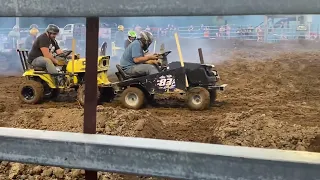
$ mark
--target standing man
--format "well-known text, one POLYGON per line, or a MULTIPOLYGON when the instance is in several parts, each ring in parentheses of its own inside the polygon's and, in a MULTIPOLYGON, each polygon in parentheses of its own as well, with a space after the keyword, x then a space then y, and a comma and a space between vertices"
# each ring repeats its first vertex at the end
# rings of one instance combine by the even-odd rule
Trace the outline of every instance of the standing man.
POLYGON ((24 48, 28 50, 31 50, 33 44, 36 39, 37 36, 39 32, 39 30, 35 28, 33 28, 29 31, 29 35, 26 39, 24 44, 24 48))
POLYGON ((118 28, 118 30, 115 34, 115 46, 118 47, 123 47, 123 41, 125 40, 124 27, 123 25, 119 25, 118 28))
POLYGON ((12 49, 18 49, 19 47, 20 31, 20 29, 16 24, 9 33, 8 36, 9 44, 12 46, 9 46, 14 48, 12 49))

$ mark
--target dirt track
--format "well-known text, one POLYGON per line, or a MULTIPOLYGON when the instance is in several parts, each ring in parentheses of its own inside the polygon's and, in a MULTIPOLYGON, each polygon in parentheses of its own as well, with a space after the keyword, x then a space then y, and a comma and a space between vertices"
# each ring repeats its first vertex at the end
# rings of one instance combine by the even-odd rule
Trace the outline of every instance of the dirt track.
MULTIPOLYGON (((224 60, 216 65, 223 82, 228 84, 227 91, 218 94, 218 101, 214 107, 204 112, 191 112, 182 105, 180 98, 170 98, 160 99, 158 107, 149 107, 141 111, 125 110, 115 104, 106 104, 98 109, 97 126, 98 133, 129 136, 191 141, 232 145, 296 150, 320 152, 320 88, 320 52, 297 52, 293 53, 276 51, 272 48, 259 48, 247 50, 239 49, 226 53, 215 51, 214 56, 220 53, 224 56, 224 60)), ((16 93, 18 86, 23 79, 19 77, 1 77, 0 82, 0 126, 8 127, 27 128, 48 130, 78 132, 82 131, 83 111, 74 99, 74 95, 63 94, 59 102, 47 102, 41 105, 27 106, 19 103, 16 93)), ((0 165, 0 179, 20 178, 39 179, 82 179, 83 171, 26 165, 3 162, 0 165)), ((103 173, 99 179, 139 179, 135 177, 103 173)))

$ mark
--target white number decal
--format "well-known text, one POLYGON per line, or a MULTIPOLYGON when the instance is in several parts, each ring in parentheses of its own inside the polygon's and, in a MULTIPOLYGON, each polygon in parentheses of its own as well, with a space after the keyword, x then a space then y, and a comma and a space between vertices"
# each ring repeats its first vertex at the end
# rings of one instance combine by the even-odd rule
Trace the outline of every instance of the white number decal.
POLYGON ((170 75, 166 75, 168 76, 162 76, 158 79, 160 80, 157 80, 157 85, 158 85, 160 89, 171 89, 175 88, 175 79, 171 77, 173 76, 170 75))
POLYGON ((158 86, 160 86, 161 87, 166 85, 167 79, 162 79, 160 80, 159 81, 158 86))
POLYGON ((169 87, 172 85, 173 79, 172 78, 168 78, 166 82, 166 86, 169 87))

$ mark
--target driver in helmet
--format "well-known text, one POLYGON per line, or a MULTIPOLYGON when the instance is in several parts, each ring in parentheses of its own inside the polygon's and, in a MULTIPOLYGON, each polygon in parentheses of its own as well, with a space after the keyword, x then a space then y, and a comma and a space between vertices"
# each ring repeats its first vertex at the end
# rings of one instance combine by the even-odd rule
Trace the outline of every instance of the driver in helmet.
POLYGON ((127 48, 129 45, 131 43, 135 40, 137 36, 135 31, 131 30, 129 31, 128 32, 128 37, 126 41, 125 42, 124 48, 127 48))
POLYGON ((143 32, 140 32, 140 38, 139 38, 135 40, 131 43, 129 45, 125 50, 120 60, 120 65, 125 72, 129 75, 135 77, 143 76, 148 75, 155 74, 159 72, 157 68, 152 64, 146 64, 144 63, 150 60, 158 60, 158 55, 154 54, 145 54, 144 51, 146 51, 149 47, 153 41, 153 35, 149 32, 145 31, 141 31, 143 32))
POLYGON ((46 32, 38 36, 34 42, 28 56, 28 63, 35 67, 37 67, 46 68, 47 72, 51 74, 57 74, 58 72, 55 66, 55 65, 59 65, 59 61, 53 56, 53 53, 60 54, 63 52, 60 48, 56 40, 55 39, 59 32, 59 27, 53 24, 51 24, 46 28, 46 32))

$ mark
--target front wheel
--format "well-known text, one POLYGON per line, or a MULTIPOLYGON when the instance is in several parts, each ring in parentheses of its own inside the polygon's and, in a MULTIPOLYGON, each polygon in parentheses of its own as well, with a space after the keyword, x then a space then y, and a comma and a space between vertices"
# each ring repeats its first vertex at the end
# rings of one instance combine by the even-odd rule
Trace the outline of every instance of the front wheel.
MULTIPOLYGON (((77 99, 81 106, 84 106, 85 102, 85 85, 83 84, 79 86, 77 92, 77 99)), ((100 95, 100 92, 98 88, 97 89, 97 104, 99 99, 100 95)))
POLYGON ((121 96, 120 100, 124 107, 131 109, 141 109, 145 103, 146 99, 144 98, 146 98, 143 92, 139 88, 133 87, 127 87, 129 88, 125 89, 121 95, 121 96))
POLYGON ((20 100, 25 103, 30 104, 36 104, 40 103, 43 99, 44 95, 44 89, 43 85, 40 82, 29 80, 19 86, 19 93, 18 95, 20 100))
POLYGON ((209 108, 210 102, 210 94, 208 90, 202 87, 195 87, 188 90, 187 95, 187 103, 188 107, 192 110, 204 110, 208 108, 209 108))

